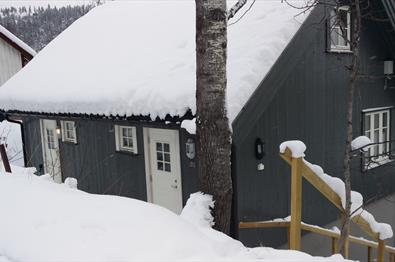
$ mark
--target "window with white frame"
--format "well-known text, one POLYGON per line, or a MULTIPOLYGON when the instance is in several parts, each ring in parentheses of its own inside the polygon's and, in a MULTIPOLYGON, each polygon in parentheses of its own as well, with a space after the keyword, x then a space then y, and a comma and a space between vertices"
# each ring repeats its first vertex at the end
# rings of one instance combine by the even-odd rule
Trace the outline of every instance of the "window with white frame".
POLYGON ((351 37, 351 18, 349 6, 343 6, 336 9, 332 9, 330 13, 330 28, 329 26, 330 50, 333 51, 351 51, 350 45, 351 37))
POLYGON ((382 111, 364 112, 364 135, 370 138, 373 144, 373 145, 368 148, 365 154, 365 163, 367 168, 372 168, 389 161, 390 145, 390 110, 380 110, 382 111))
POLYGON ((119 151, 131 152, 137 154, 137 142, 136 131, 136 127, 130 126, 125 126, 115 125, 114 131, 115 131, 116 146, 116 150, 119 151))
POLYGON ((68 142, 77 143, 77 139, 75 122, 73 121, 61 121, 62 139, 63 142, 68 142))

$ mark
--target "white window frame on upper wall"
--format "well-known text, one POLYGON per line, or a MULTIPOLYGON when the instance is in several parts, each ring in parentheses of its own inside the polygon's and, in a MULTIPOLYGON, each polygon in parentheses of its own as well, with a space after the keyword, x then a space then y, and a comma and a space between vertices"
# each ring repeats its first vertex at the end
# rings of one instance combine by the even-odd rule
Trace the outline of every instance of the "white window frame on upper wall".
POLYGON ((337 52, 347 52, 347 53, 351 52, 351 48, 350 44, 351 40, 351 18, 350 7, 348 6, 343 6, 336 9, 332 9, 330 13, 330 18, 329 29, 328 27, 329 32, 328 36, 329 36, 330 51, 337 52), (343 28, 339 25, 338 18, 339 17, 341 12, 347 12, 347 17, 346 15, 347 23, 347 24, 345 28, 343 28), (344 39, 344 38, 342 34, 342 29, 347 30, 346 35, 347 39, 344 39), (334 41, 333 36, 336 35, 338 40, 335 44, 334 41), (339 39, 343 39, 344 44, 339 43, 339 39), (339 12, 339 14, 336 13, 339 12))
POLYGON ((128 152, 136 154, 138 153, 137 140, 136 131, 136 127, 134 126, 130 126, 114 125, 115 137, 116 147, 116 151, 124 152, 128 152), (131 131, 131 136, 126 136, 125 138, 123 131, 126 129, 130 131, 131 131), (128 140, 133 143, 132 144, 131 146, 125 146, 123 142, 125 140, 124 139, 128 140))
POLYGON ((376 110, 374 111, 364 110, 363 115, 363 135, 369 137, 374 145, 370 146, 366 149, 365 158, 365 169, 370 169, 392 161, 388 154, 391 150, 390 143, 381 143, 383 142, 391 140, 391 112, 390 108, 385 110, 376 110), (378 156, 373 158, 372 156, 378 156))
POLYGON ((62 142, 68 142, 72 143, 77 144, 77 139, 76 126, 74 121, 69 121, 63 120, 62 119, 61 124, 62 142))

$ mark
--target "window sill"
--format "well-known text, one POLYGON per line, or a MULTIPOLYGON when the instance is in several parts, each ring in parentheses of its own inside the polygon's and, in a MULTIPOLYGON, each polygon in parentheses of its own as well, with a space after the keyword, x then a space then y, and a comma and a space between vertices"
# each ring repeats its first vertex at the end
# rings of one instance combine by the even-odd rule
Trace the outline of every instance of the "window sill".
POLYGON ((344 49, 338 49, 332 48, 327 50, 328 53, 339 54, 353 54, 353 51, 352 50, 344 49))
POLYGON ((63 139, 62 143, 76 145, 78 144, 76 141, 64 140, 63 139))
POLYGON ((394 161, 395 160, 390 158, 386 157, 388 158, 382 158, 384 159, 377 160, 369 165, 370 166, 365 167, 365 170, 371 170, 389 163, 394 161))
POLYGON ((132 152, 131 151, 121 150, 117 150, 114 152, 121 154, 134 156, 138 156, 140 154, 132 152))

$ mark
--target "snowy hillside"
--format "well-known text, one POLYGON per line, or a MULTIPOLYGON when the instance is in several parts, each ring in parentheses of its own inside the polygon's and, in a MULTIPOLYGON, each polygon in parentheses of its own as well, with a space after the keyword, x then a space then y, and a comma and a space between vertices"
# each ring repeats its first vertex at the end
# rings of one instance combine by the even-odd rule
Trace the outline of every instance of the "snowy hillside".
POLYGON ((0 220, 0 261, 108 261, 159 260, 163 261, 186 260, 207 260, 212 261, 235 260, 240 261, 253 260, 276 261, 309 261, 326 260, 339 261, 342 257, 319 258, 295 251, 281 251, 268 248, 260 248, 248 249, 239 242, 209 228, 210 220, 207 211, 210 199, 200 194, 195 194, 188 204, 181 217, 161 207, 141 201, 115 196, 96 195, 85 193, 74 188, 76 180, 68 179, 65 184, 56 184, 44 177, 28 174, 32 170, 16 169, 18 174, 0 173, 0 205, 2 209, 0 220))

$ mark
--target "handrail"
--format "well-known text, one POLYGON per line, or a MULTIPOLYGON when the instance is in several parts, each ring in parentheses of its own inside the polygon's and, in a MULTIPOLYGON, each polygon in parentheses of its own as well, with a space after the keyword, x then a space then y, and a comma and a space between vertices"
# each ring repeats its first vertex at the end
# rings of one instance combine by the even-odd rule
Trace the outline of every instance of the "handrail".
MULTIPOLYGON (((290 221, 282 220, 284 221, 271 220, 269 221, 264 221, 242 222, 239 223, 239 228, 242 229, 265 228, 288 228, 289 230, 290 225, 290 221)), ((327 229, 314 225, 307 224, 302 222, 301 227, 304 231, 306 231, 329 237, 333 239, 337 239, 340 238, 340 233, 332 230, 327 229)), ((354 236, 349 236, 349 241, 366 247, 371 248, 378 249, 379 244, 377 242, 358 237, 354 236)), ((395 248, 390 246, 385 246, 385 251, 390 254, 395 255, 395 248)))
MULTIPOLYGON (((332 238, 332 252, 337 253, 337 241, 340 237, 341 233, 319 227, 303 223, 301 218, 302 210, 302 178, 304 178, 311 184, 342 212, 343 216, 345 212, 343 207, 341 197, 316 173, 310 167, 305 161, 303 157, 293 157, 291 149, 287 147, 280 155, 287 163, 291 165, 291 214, 290 221, 285 220, 245 222, 240 222, 239 228, 267 228, 280 227, 287 228, 288 232, 289 249, 300 250, 301 242, 301 230, 308 231, 327 236, 332 238)), ((384 240, 380 239, 380 233, 374 231, 368 221, 360 214, 354 215, 351 219, 355 223, 366 233, 376 241, 371 241, 361 238, 350 236, 346 239, 345 257, 348 258, 349 246, 349 242, 353 242, 368 247, 368 261, 371 261, 371 248, 377 248, 377 262, 383 262, 385 252, 389 253, 391 261, 395 262, 395 248, 387 246, 385 246, 384 240)))
MULTIPOLYGON (((301 168, 302 176, 308 181, 320 192, 331 202, 342 212, 345 212, 339 195, 329 187, 329 185, 322 180, 313 170, 302 161, 301 162, 301 168)), ((357 215, 352 217, 352 221, 358 225, 364 231, 373 238, 379 240, 379 233, 373 231, 369 224, 361 215, 357 215)), ((292 154, 291 149, 287 148, 284 153, 279 155, 288 163, 292 163, 292 154)))

